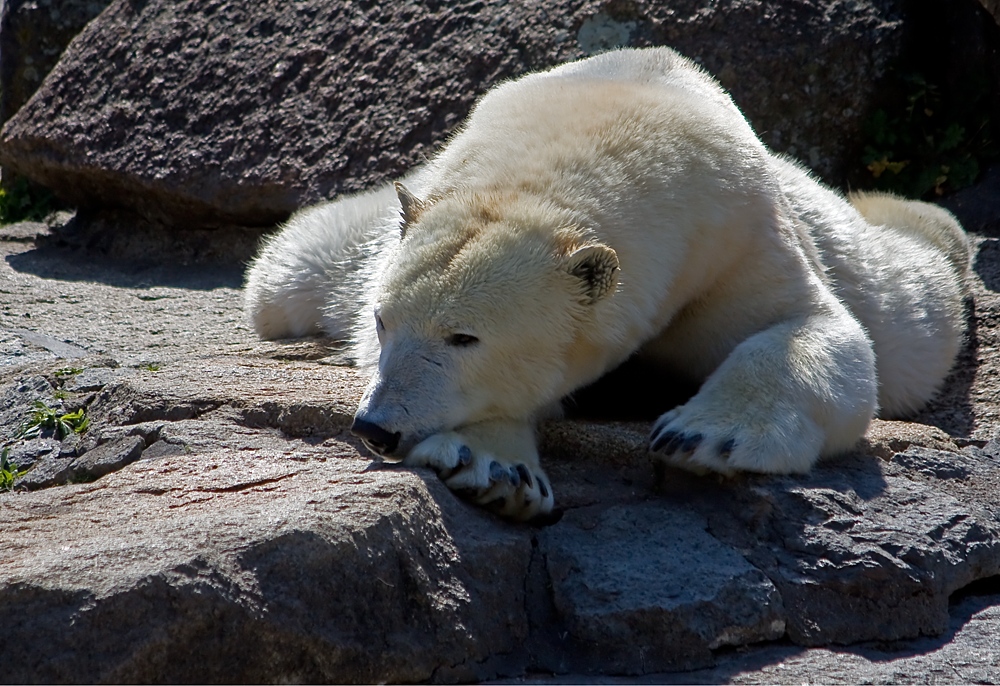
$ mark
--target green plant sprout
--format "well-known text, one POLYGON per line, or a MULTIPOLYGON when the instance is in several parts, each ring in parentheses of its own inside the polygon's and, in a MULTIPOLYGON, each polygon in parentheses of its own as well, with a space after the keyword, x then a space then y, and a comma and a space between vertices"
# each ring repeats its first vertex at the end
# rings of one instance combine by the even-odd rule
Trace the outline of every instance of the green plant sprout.
POLYGON ((16 466, 12 466, 9 461, 10 448, 4 448, 0 454, 0 491, 9 491, 13 490, 14 482, 22 473, 16 466))
POLYGON ((85 414, 85 410, 81 408, 72 412, 60 414, 58 410, 50 407, 41 401, 36 401, 34 405, 35 409, 31 417, 20 432, 20 438, 38 438, 46 430, 52 430, 60 441, 72 433, 83 434, 89 426, 89 419, 85 414))

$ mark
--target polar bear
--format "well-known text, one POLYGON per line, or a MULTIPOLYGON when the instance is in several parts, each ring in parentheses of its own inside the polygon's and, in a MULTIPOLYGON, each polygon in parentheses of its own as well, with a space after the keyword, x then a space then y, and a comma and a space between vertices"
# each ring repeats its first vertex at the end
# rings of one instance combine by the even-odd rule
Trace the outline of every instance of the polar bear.
POLYGON ((525 520, 553 509, 552 486, 539 463, 533 423, 568 395, 635 355, 702 383, 693 399, 663 415, 651 428, 650 451, 658 460, 697 472, 804 473, 820 458, 850 450, 877 411, 894 418, 918 409, 932 397, 951 367, 961 343, 969 244, 956 219, 936 206, 878 194, 844 197, 815 181, 801 166, 766 149, 720 84, 695 65, 668 48, 617 50, 504 83, 481 97, 464 125, 434 158, 396 184, 303 210, 263 245, 246 278, 246 311, 260 337, 283 338, 322 332, 351 341, 359 363, 372 368, 352 429, 374 453, 407 465, 433 467, 452 489, 508 517, 525 520))

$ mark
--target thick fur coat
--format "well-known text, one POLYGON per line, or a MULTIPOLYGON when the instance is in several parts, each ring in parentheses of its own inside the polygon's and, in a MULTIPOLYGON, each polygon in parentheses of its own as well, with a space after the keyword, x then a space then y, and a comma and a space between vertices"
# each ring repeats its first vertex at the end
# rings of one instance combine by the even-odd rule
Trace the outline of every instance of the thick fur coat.
POLYGON ((509 517, 528 518, 552 510, 553 492, 538 459, 532 423, 562 398, 636 354, 704 383, 691 401, 664 414, 651 429, 651 452, 660 460, 695 471, 806 472, 820 457, 851 449, 877 412, 897 417, 922 407, 941 385, 960 347, 970 247, 956 219, 938 207, 885 195, 842 196, 818 183, 800 166, 767 150, 722 87, 700 69, 668 48, 614 51, 502 84, 482 97, 460 130, 436 157, 395 185, 303 210, 266 243, 247 274, 246 310, 258 333, 268 339, 322 332, 351 341, 360 362, 372 368, 372 378, 356 415, 354 429, 376 453, 414 465, 432 465, 451 487, 509 517))

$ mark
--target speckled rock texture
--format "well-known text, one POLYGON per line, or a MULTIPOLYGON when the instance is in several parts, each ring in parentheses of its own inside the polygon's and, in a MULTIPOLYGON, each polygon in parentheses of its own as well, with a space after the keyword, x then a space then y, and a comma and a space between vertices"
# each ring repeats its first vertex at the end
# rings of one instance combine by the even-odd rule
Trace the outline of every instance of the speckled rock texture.
POLYGON ((93 19, 109 4, 109 0, 5 0, 0 11, 0 124, 7 121, 27 102, 56 64, 69 43, 89 21, 93 19))
MULTIPOLYGON (((189 266, 108 258, 45 241, 46 224, 0 228, 0 443, 21 475, 14 491, 0 493, 5 538, 0 563, 0 643, 13 655, 0 682, 290 681, 327 682, 522 680, 532 681, 799 682, 1000 681, 1000 438, 1000 238, 978 234, 968 342, 940 397, 911 422, 876 421, 853 454, 823 463, 807 476, 743 476, 722 481, 665 469, 658 477, 646 453, 647 421, 574 419, 549 422, 541 428, 541 453, 565 514, 547 528, 507 524, 457 498, 430 471, 403 469, 373 461, 346 429, 366 380, 328 339, 258 342, 240 316, 241 264, 189 266), (23 436, 37 401, 63 412, 84 408, 91 424, 84 434, 23 436)), ((960 198, 962 208, 1000 217, 990 177, 960 198)), ((598 386, 586 411, 599 418, 602 392, 598 386)))
POLYGON ((902 0, 759 2, 681 0, 669 3, 574 0, 520 4, 474 0, 447 3, 239 2, 232 0, 117 0, 73 42, 45 85, 7 125, 0 137, 0 164, 55 190, 63 199, 90 212, 118 207, 168 226, 271 225, 302 205, 392 179, 430 155, 469 111, 476 97, 498 81, 620 45, 671 45, 719 76, 769 146, 799 156, 827 179, 838 180, 858 156, 858 134, 883 80, 907 41, 902 0))

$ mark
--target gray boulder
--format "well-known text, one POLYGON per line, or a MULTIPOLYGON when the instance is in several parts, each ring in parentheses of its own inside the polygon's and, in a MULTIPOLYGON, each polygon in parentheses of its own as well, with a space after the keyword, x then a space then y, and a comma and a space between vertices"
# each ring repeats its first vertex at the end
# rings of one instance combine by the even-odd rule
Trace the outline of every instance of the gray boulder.
POLYGON ((0 124, 7 121, 26 103, 58 61, 67 46, 83 27, 106 7, 110 0, 5 0, 0 6, 0 124))
POLYGON ((500 80, 618 45, 669 44, 702 63, 729 88, 768 144, 800 156, 827 178, 838 179, 857 155, 857 133, 890 65, 898 57, 905 31, 899 0, 868 0, 848 5, 830 0, 795 3, 699 2, 605 4, 591 0, 561 0, 543 5, 513 5, 497 0, 425 5, 325 3, 241 3, 230 0, 152 0, 142 3, 117 0, 78 36, 42 88, 5 127, 0 138, 0 164, 49 187, 67 201, 85 209, 121 208, 159 222, 186 228, 224 224, 267 226, 304 204, 361 189, 396 176, 431 154, 467 113, 476 96, 500 80))
POLYGON ((707 533, 707 522, 687 508, 668 501, 572 510, 559 524, 543 531, 538 538, 547 562, 555 612, 565 619, 571 644, 581 655, 574 667, 614 673, 637 674, 703 667, 714 663, 713 650, 728 646, 738 646, 778 639, 784 635, 786 619, 781 596, 769 579, 735 550, 707 533))
POLYGON ((400 682, 432 679, 440 666, 451 666, 454 679, 468 680, 487 674, 479 664, 516 649, 527 633, 523 596, 506 581, 525 577, 531 547, 526 532, 502 526, 458 502, 430 475, 369 472, 363 459, 332 459, 330 450, 310 450, 321 461, 292 461, 280 455, 285 442, 276 437, 257 443, 258 453, 245 461, 223 451, 148 460, 91 484, 4 497, 6 532, 0 611, 0 639, 20 653, 16 664, 5 670, 3 682, 260 682, 265 681, 400 682))

